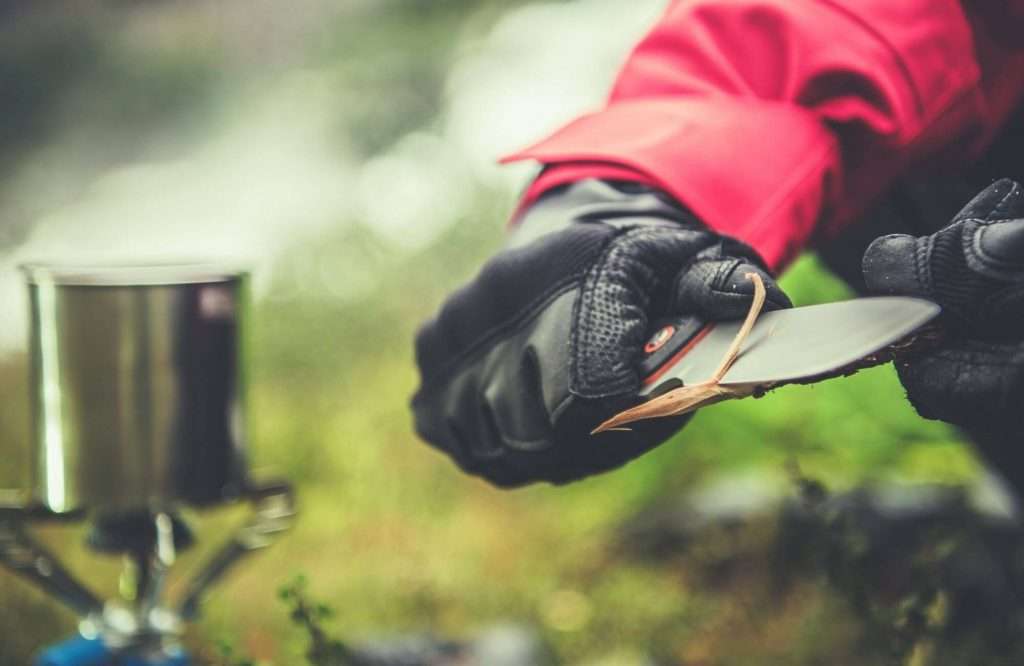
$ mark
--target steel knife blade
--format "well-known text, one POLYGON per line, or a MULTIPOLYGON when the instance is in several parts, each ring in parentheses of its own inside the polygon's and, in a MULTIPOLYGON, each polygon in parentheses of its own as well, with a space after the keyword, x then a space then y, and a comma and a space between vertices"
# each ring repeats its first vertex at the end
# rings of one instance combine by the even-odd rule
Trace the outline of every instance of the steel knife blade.
MULTIPOLYGON (((903 339, 933 319, 941 311, 939 306, 927 300, 907 297, 871 297, 762 313, 741 348, 739 356, 719 384, 725 386, 769 386, 827 374, 857 361, 903 339)), ((643 385, 640 395, 650 397, 675 387, 695 384, 711 377, 740 328, 741 321, 706 323, 693 316, 660 321, 645 346, 641 369, 643 385)))

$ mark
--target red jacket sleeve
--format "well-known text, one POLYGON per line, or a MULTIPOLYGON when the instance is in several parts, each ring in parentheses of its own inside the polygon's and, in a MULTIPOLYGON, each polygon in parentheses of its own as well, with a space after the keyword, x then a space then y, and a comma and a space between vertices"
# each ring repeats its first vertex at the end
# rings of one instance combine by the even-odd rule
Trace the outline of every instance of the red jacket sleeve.
POLYGON ((993 108, 974 39, 979 23, 954 0, 677 0, 634 51, 619 75, 606 108, 578 119, 538 143, 504 159, 534 159, 551 166, 526 193, 526 204, 550 186, 584 177, 613 175, 658 185, 676 197, 712 228, 752 244, 772 267, 779 270, 816 236, 842 227, 916 161, 978 149, 1018 101, 1024 85, 1024 63, 1018 46, 988 51, 986 66, 1004 73, 988 82, 998 88, 999 108, 993 108))

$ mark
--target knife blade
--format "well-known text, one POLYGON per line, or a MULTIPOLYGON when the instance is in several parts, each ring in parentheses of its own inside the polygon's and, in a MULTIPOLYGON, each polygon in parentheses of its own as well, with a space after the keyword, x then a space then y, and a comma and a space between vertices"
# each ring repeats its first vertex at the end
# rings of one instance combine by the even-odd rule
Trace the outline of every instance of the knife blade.
MULTIPOLYGON (((939 306, 927 300, 907 297, 872 297, 768 312, 760 316, 743 345, 738 358, 719 383, 723 386, 744 387, 766 387, 823 375, 854 363, 901 340, 931 321, 940 311, 939 306)), ((694 384, 709 379, 739 330, 741 322, 706 323, 691 315, 659 322, 644 348, 640 371, 644 381, 640 396, 653 397, 673 388, 694 384)))

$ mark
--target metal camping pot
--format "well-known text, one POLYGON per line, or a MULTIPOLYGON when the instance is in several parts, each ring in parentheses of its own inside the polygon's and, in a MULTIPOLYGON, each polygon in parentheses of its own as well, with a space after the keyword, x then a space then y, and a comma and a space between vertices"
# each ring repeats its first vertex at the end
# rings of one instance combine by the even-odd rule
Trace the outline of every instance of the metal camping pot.
POLYGON ((219 271, 200 266, 88 268, 32 265, 23 267, 28 283, 31 309, 30 345, 34 431, 32 491, 36 502, 58 514, 83 508, 112 512, 159 510, 183 503, 201 506, 236 497, 246 489, 244 394, 242 351, 248 307, 248 278, 246 273, 219 271))

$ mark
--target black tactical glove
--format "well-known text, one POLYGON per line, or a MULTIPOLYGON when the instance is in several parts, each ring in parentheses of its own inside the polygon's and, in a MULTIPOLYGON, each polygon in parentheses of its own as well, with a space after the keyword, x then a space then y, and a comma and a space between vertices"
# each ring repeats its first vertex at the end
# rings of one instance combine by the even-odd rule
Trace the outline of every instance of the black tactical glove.
POLYGON ((417 430, 425 440, 449 454, 464 470, 506 487, 542 480, 561 484, 616 467, 660 444, 683 425, 685 417, 636 424, 631 432, 588 434, 602 420, 635 403, 640 383, 637 367, 651 320, 662 315, 692 313, 710 320, 742 317, 749 308, 754 286, 743 274, 756 270, 767 286, 766 309, 789 307, 789 301, 760 266, 760 261, 749 247, 706 230, 675 202, 659 191, 634 184, 589 180, 552 190, 534 204, 511 237, 509 245, 486 264, 476 278, 449 298, 437 317, 422 327, 415 346, 422 383, 412 402, 417 430))
POLYGON ((877 238, 868 248, 863 259, 863 273, 869 289, 880 294, 919 296, 937 302, 944 309, 940 319, 947 336, 939 349, 897 363, 897 370, 910 400, 921 416, 953 423, 986 440, 983 444, 991 458, 1006 459, 992 448, 999 439, 1002 446, 1019 443, 1024 432, 1024 191, 1018 183, 1004 178, 980 193, 957 215, 949 226, 929 236, 918 237, 899 235, 877 238))

